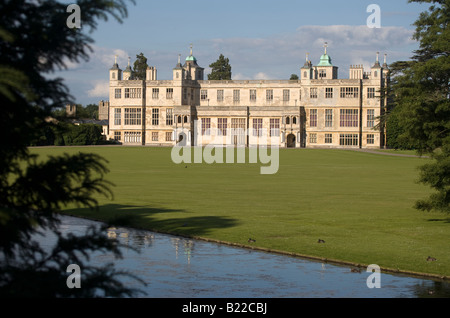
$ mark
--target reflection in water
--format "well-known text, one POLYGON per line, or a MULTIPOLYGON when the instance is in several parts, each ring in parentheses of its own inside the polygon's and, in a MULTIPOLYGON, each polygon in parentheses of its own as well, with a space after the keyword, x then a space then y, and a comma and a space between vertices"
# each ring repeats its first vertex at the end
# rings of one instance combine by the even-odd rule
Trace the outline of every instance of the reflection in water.
MULTIPOLYGON (((117 239, 127 246, 123 252, 124 260, 115 260, 112 255, 98 254, 92 256, 91 261, 99 265, 113 261, 117 269, 124 269, 132 272, 147 282, 146 296, 154 298, 189 297, 271 298, 351 297, 366 298, 381 297, 385 298, 450 297, 450 283, 381 273, 381 288, 368 289, 366 281, 370 274, 364 270, 356 271, 348 267, 338 266, 291 257, 238 248, 145 231, 118 227, 109 227, 106 235, 112 239, 117 239)), ((63 216, 61 229, 63 233, 84 234, 85 229, 95 222, 77 218, 63 216)), ((54 245, 51 236, 46 239, 41 239, 42 244, 54 245)), ((135 285, 133 280, 125 282, 135 285)), ((140 288, 143 286, 137 285, 132 287, 140 288)))

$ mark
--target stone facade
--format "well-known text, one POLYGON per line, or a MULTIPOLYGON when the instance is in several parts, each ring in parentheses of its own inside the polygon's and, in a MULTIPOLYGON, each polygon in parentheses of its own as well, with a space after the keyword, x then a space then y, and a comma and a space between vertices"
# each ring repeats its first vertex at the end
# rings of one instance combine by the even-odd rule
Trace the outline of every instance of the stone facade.
POLYGON ((276 141, 280 147, 310 148, 315 147, 346 148, 382 148, 385 144, 385 129, 377 127, 379 116, 383 114, 386 104, 383 92, 389 83, 389 72, 386 61, 381 66, 378 57, 368 73, 360 65, 351 65, 348 79, 338 79, 338 68, 332 64, 326 50, 317 65, 313 65, 307 56, 305 64, 300 67, 300 80, 230 80, 214 81, 204 80, 204 69, 198 65, 195 57, 191 53, 182 65, 179 58, 173 72, 173 80, 158 80, 156 67, 148 67, 145 81, 131 79, 126 69, 123 73, 116 62, 110 70, 110 102, 103 102, 102 106, 108 105, 109 123, 108 138, 118 140, 124 144, 173 146, 178 143, 182 145, 218 144, 250 146, 259 144, 263 133, 267 131, 276 141))

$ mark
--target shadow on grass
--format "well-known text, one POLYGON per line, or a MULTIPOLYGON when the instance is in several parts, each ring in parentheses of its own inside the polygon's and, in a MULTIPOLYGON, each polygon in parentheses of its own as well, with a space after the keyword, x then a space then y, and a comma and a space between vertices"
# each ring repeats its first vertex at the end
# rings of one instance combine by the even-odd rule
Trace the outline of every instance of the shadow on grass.
POLYGON ((99 207, 98 211, 85 208, 81 209, 71 209, 62 211, 65 214, 83 217, 104 222, 111 226, 133 227, 136 228, 169 233, 190 236, 200 236, 205 235, 216 229, 230 228, 239 224, 236 219, 218 216, 188 216, 190 213, 183 210, 175 209, 158 208, 137 206, 114 204, 108 204, 99 207))
POLYGON ((428 219, 428 221, 433 222, 437 222, 450 223, 450 218, 441 218, 439 219, 428 219))

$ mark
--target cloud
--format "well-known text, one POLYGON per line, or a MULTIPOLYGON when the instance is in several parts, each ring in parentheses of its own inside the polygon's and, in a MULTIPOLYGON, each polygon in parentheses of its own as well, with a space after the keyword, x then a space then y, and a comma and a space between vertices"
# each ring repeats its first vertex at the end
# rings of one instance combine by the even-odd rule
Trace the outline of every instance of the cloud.
POLYGON ((92 89, 87 91, 87 95, 90 97, 108 97, 109 95, 109 81, 96 81, 93 83, 93 87, 92 89))
POLYGON ((340 25, 322 26, 309 25, 299 27, 294 31, 264 38, 237 38, 211 39, 209 45, 215 51, 223 52, 225 56, 230 58, 230 63, 240 79, 256 77, 254 70, 258 71, 257 75, 268 74, 282 78, 296 72, 304 64, 306 52, 310 53, 310 58, 313 64, 317 64, 324 49, 324 42, 328 43, 328 53, 331 57, 334 65, 345 68, 352 64, 362 64, 366 67, 372 66, 376 56, 376 52, 380 52, 380 59, 386 53, 393 58, 400 59, 408 59, 410 54, 408 48, 416 43, 412 38, 413 31, 402 27, 383 27, 378 29, 365 26, 340 25))

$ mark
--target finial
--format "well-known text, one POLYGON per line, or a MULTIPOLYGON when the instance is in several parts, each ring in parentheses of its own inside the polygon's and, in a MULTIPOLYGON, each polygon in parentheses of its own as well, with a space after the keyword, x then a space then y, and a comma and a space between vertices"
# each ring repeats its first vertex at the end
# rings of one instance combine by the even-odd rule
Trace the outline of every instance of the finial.
POLYGON ((325 56, 327 54, 327 50, 328 44, 329 43, 325 42, 324 47, 325 56))
POLYGON ((377 52, 376 58, 376 62, 379 62, 379 52, 377 52))
POLYGON ((386 63, 387 61, 387 54, 384 54, 384 64, 388 64, 386 63))
POLYGON ((115 56, 115 64, 117 64, 117 59, 118 55, 117 54, 113 56, 115 56))
POLYGON ((128 66, 130 66, 130 59, 132 58, 128 57, 128 66))
POLYGON ((306 62, 310 61, 309 60, 309 54, 307 51, 306 56, 306 62))
POLYGON ((178 54, 178 64, 182 63, 181 62, 181 54, 178 54))
POLYGON ((193 52, 193 45, 191 42, 190 47, 190 56, 192 56, 193 52))

